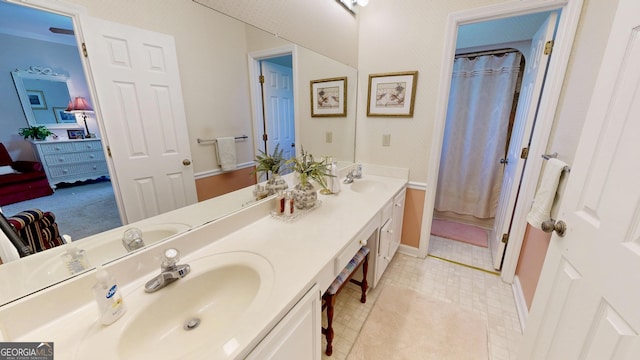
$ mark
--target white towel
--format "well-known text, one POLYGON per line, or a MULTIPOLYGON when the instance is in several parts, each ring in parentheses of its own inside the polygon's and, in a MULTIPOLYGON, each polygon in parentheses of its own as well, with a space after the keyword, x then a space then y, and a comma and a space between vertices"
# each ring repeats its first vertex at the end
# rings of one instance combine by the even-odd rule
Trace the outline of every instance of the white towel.
POLYGON ((533 206, 527 216, 527 221, 533 226, 540 229, 542 222, 551 219, 551 211, 558 188, 560 177, 567 164, 555 158, 551 158, 547 162, 540 185, 534 198, 533 206))
POLYGON ((217 152, 218 158, 218 162, 221 167, 223 171, 230 171, 236 169, 236 160, 235 137, 222 137, 216 139, 217 152))

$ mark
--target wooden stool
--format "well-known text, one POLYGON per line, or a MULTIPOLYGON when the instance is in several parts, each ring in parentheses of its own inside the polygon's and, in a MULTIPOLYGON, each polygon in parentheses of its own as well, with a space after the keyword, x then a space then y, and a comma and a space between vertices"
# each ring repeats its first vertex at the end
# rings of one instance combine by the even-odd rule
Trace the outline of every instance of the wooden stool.
POLYGON ((368 288, 367 280, 368 262, 369 249, 363 246, 344 268, 322 296, 323 301, 322 310, 327 309, 327 328, 322 328, 322 333, 326 335, 327 345, 325 352, 327 356, 331 356, 332 352, 332 342, 334 337, 334 333, 332 325, 333 319, 335 301, 337 296, 345 285, 349 281, 361 287, 361 303, 366 303, 366 291, 368 288), (362 265, 363 277, 362 281, 357 281, 351 278, 360 265, 362 265))

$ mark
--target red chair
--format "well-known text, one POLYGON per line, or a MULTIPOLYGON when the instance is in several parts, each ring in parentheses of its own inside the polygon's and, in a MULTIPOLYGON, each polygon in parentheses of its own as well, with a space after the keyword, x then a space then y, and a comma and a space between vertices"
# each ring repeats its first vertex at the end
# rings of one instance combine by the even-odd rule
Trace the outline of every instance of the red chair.
POLYGON ((10 167, 11 173, 0 175, 0 206, 14 203, 49 195, 54 193, 49 183, 41 163, 33 161, 13 161, 10 156, 4 145, 0 142, 0 167, 10 167))

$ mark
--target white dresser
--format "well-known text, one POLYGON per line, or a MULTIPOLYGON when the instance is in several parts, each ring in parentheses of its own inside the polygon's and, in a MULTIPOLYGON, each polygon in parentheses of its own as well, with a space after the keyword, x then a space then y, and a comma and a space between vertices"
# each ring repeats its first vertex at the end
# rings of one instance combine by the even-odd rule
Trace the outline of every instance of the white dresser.
POLYGON ((33 143, 38 160, 42 163, 51 187, 55 189, 55 185, 62 182, 71 183, 78 181, 83 181, 93 179, 97 179, 104 176, 109 176, 107 165, 100 139, 80 139, 78 140, 66 140, 34 141, 33 143))

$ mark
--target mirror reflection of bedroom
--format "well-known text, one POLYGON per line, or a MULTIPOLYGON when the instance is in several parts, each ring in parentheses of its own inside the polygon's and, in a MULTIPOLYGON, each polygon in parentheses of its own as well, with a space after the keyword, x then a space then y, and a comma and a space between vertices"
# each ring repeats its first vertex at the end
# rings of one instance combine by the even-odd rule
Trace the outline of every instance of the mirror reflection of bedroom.
POLYGON ((5 56, 0 56, 0 68, 7 69, 0 79, 0 91, 5 99, 0 106, 4 115, 0 121, 3 129, 12 129, 1 134, 0 139, 0 206, 5 217, 9 218, 23 211, 35 209, 53 213, 60 232, 76 240, 120 226, 121 222, 97 125, 93 117, 91 99, 75 37, 71 18, 5 2, 0 2, 0 42, 5 56), (52 132, 43 141, 19 134, 21 129, 27 129, 43 125, 52 132), (85 108, 70 109, 71 100, 79 98, 83 99, 85 108))

